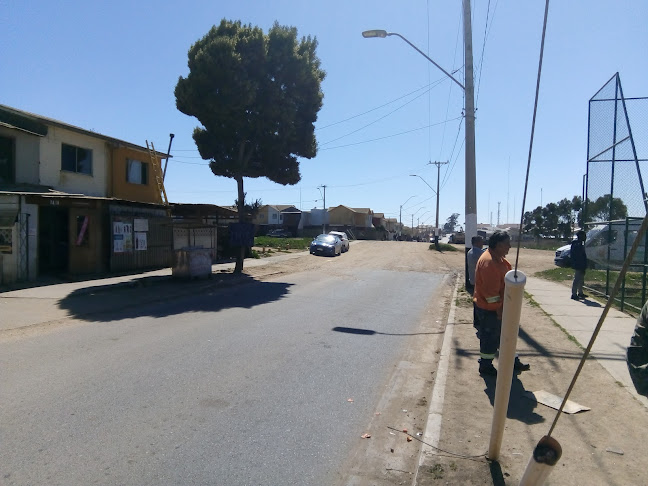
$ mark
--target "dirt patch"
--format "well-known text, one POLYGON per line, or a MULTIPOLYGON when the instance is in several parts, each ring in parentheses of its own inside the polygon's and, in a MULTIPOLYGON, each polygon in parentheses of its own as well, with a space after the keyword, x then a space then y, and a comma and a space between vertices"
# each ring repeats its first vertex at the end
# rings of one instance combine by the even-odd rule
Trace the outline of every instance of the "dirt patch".
MULTIPOLYGON (((490 462, 485 459, 489 449, 495 385, 495 378, 481 378, 478 372, 479 343, 472 325, 472 307, 467 300, 458 297, 448 381, 446 388, 439 448, 443 450, 428 458, 419 471, 418 485, 457 484, 466 485, 519 484, 537 442, 547 434, 558 411, 528 399, 525 392, 543 390, 560 397, 564 395, 581 358, 583 351, 548 318, 541 309, 524 302, 517 350, 522 360, 531 364, 531 370, 513 378, 505 431, 498 461, 490 462)), ((590 359, 586 363, 569 399, 592 409, 575 415, 562 414, 552 435, 562 445, 563 455, 552 471, 546 484, 575 485, 623 485, 648 484, 648 474, 645 467, 644 431, 648 428, 648 411, 595 360, 590 359)), ((541 250, 522 250, 518 267, 528 275, 553 266, 553 253, 541 250)))

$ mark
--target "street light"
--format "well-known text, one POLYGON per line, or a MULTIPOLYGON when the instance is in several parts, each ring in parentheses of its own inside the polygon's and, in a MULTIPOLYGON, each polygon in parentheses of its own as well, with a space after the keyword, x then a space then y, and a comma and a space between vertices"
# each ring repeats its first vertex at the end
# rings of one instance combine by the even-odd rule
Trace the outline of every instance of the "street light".
MULTIPOLYGON (((465 230, 465 249, 466 255, 471 247, 472 237, 477 235, 476 179, 475 158, 475 123, 472 36, 470 0, 463 0, 463 18, 465 74, 464 86, 451 75, 403 36, 399 34, 382 30, 367 30, 361 34, 366 38, 384 38, 388 36, 398 36, 438 68, 465 91, 465 103, 464 107, 465 123, 465 214, 466 221, 465 230)), ((466 260, 465 273, 467 283, 467 262, 466 260)))
MULTIPOLYGON (((412 174, 409 176, 418 177, 436 194, 436 207, 435 246, 438 251, 439 249, 438 233, 439 223, 439 196, 440 190, 439 186, 440 176, 440 166, 449 163, 447 162, 434 162, 438 169, 437 180, 437 187, 436 192, 420 175, 412 174)), ((432 162, 429 163, 432 164, 432 162)))
POLYGON ((400 205, 399 216, 399 236, 402 236, 402 209, 405 204, 411 199, 417 196, 415 194, 414 196, 410 196, 404 203, 400 205))

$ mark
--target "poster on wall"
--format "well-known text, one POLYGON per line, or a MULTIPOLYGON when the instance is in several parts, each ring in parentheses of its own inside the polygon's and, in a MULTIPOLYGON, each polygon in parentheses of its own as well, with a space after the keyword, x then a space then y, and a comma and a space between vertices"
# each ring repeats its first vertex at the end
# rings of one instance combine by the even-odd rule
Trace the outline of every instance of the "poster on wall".
POLYGON ((136 218, 134 220, 134 225, 133 230, 136 232, 145 232, 149 231, 148 219, 144 219, 136 218))
POLYGON ((147 233, 143 232, 135 232, 135 250, 138 251, 147 250, 147 233))
POLYGON ((128 223, 114 221, 113 224, 113 249, 114 253, 129 252, 133 250, 133 241, 132 224, 128 223))

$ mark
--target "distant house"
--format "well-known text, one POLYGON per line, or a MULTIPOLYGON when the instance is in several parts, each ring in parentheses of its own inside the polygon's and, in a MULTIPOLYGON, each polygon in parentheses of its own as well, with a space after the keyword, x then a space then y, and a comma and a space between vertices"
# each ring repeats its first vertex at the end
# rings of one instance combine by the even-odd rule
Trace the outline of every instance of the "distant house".
POLYGON ((260 228, 260 232, 264 234, 269 230, 278 226, 284 227, 295 232, 299 226, 302 212, 293 205, 263 205, 258 211, 253 219, 253 223, 260 228))
POLYGON ((381 228, 386 230, 387 223, 383 213, 374 213, 372 219, 372 223, 375 228, 381 228))
POLYGON ((373 211, 367 208, 352 208, 342 205, 329 209, 329 225, 337 227, 348 227, 354 229, 368 229, 373 228, 373 211))
POLYGON ((397 218, 387 218, 385 221, 385 228, 388 232, 392 233, 397 232, 399 226, 397 218))

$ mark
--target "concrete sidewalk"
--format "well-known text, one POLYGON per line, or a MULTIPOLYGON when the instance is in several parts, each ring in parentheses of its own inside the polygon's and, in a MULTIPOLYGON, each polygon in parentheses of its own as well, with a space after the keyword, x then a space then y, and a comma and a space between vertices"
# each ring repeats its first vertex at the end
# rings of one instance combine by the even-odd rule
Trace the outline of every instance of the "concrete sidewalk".
MULTIPOLYGON (((590 298, 580 301, 571 300, 571 289, 565 285, 533 277, 528 277, 525 289, 546 313, 570 335, 574 337, 583 348, 587 347, 604 309, 605 305, 590 298)), ((638 395, 631 380, 627 367, 625 354, 636 325, 636 318, 612 308, 608 313, 591 351, 591 356, 597 360, 606 370, 636 398, 648 408, 648 398, 638 395)))

